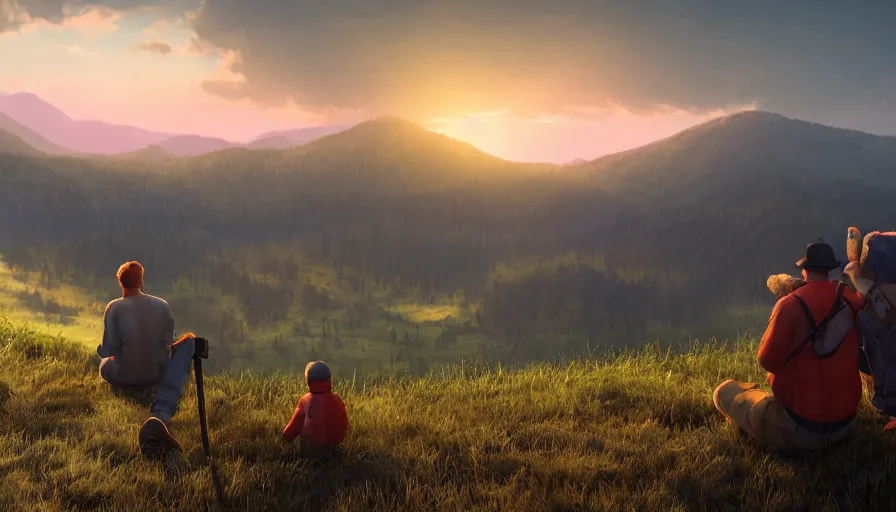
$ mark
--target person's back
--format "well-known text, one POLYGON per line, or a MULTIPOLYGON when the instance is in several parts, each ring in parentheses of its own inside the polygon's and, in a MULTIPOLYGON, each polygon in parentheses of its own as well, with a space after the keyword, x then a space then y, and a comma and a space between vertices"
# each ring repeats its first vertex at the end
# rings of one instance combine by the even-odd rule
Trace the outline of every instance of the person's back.
MULTIPOLYGON (((798 348, 810 333, 809 320, 798 302, 798 297, 806 304, 817 324, 829 314, 836 298, 839 283, 830 281, 817 281, 808 283, 779 301, 772 313, 767 330, 758 354, 759 362, 770 372, 769 381, 775 397, 791 412, 801 418, 820 423, 835 422, 854 415, 861 398, 861 382, 858 372, 858 337, 856 329, 852 329, 835 352, 827 357, 819 357, 808 347, 798 348)), ((861 306, 861 299, 851 295, 847 289, 845 296, 854 310, 861 306)))
POLYGON ((312 448, 320 448, 337 446, 344 440, 348 427, 348 422, 346 410, 344 403, 340 397, 332 391, 329 370, 321 360, 309 364, 306 368, 306 381, 310 391, 302 396, 290 421, 284 429, 283 436, 289 442, 299 436, 305 445, 312 448))
POLYGON ((103 340, 96 350, 100 358, 99 373, 102 379, 114 387, 154 387, 155 394, 148 419, 142 424, 138 437, 141 452, 145 457, 156 458, 173 451, 180 452, 181 448, 168 429, 168 424, 176 412, 191 370, 191 363, 196 351, 196 342, 193 333, 187 333, 174 342, 174 318, 167 302, 162 299, 143 293, 144 268, 138 261, 128 261, 118 269, 117 276, 122 292, 122 297, 111 301, 105 309, 103 340))
POLYGON ((141 293, 131 296, 118 298, 110 302, 106 308, 103 346, 107 346, 118 353, 99 354, 103 357, 114 356, 117 362, 110 377, 122 385, 129 386, 159 383, 168 362, 168 347, 172 343, 174 334, 174 319, 167 301, 154 296, 141 293))

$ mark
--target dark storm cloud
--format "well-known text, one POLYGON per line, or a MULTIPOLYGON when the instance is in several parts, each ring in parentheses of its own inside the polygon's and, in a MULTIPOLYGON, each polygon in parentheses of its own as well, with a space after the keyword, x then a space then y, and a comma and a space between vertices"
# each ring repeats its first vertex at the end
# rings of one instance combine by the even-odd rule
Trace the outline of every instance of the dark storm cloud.
MULTIPOLYGON (((896 2, 727 2, 722 0, 685 2, 493 0, 350 0, 306 1, 260 0, 207 0, 193 25, 203 42, 240 53, 241 59, 232 70, 245 75, 245 83, 212 82, 205 85, 208 91, 232 99, 246 98, 273 105, 291 99, 310 107, 362 107, 416 118, 506 107, 522 113, 571 112, 575 107, 598 108, 616 104, 638 111, 650 111, 664 105, 698 111, 754 102, 769 110, 834 124, 840 118, 859 119, 865 129, 896 132, 896 2)), ((34 15, 31 4, 43 4, 43 12, 52 13, 60 1, 20 2, 34 15)), ((139 3, 120 0, 107 4, 113 7, 139 3)), ((193 2, 185 2, 183 10, 195 8, 193 2)))

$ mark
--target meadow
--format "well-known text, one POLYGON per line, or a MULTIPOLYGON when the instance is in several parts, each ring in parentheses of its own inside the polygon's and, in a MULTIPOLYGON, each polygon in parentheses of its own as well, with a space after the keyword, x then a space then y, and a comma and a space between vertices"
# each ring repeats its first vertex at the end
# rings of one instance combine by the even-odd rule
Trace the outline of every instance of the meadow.
MULTIPOLYGON (((730 342, 695 342, 672 351, 652 344, 640 349, 587 355, 578 359, 515 367, 459 365, 443 367, 424 376, 400 379, 364 378, 336 374, 335 389, 347 402, 351 426, 341 457, 307 458, 278 438, 304 388, 300 375, 285 374, 263 377, 247 372, 210 376, 206 381, 211 444, 224 481, 228 509, 239 510, 788 510, 881 510, 896 507, 894 452, 896 440, 882 432, 882 423, 865 401, 855 437, 821 455, 790 456, 768 452, 724 422, 711 405, 712 386, 728 377, 761 382, 765 376, 755 361, 756 340, 746 339, 730 342)), ((162 466, 139 457, 136 434, 149 409, 141 400, 112 394, 97 375, 97 358, 81 345, 4 320, 0 324, 0 510, 215 510, 214 493, 201 449, 194 387, 189 386, 171 428, 185 448, 186 472, 167 475, 162 466)))
MULTIPOLYGON (((299 296, 303 286, 313 289, 326 305, 317 309, 299 297, 276 319, 247 323, 247 309, 239 297, 207 284, 181 279, 169 285, 150 282, 147 292, 165 298, 173 308, 178 332, 192 331, 209 338, 217 358, 208 367, 209 373, 248 369, 263 376, 281 372, 301 372, 307 360, 326 359, 337 372, 366 376, 425 375, 430 369, 462 362, 519 364, 534 360, 555 360, 605 346, 636 346, 645 341, 660 341, 669 345, 722 332, 749 336, 764 324, 769 310, 765 304, 734 303, 716 315, 709 315, 695 324, 673 325, 647 317, 635 319, 643 325, 642 338, 625 331, 634 326, 622 324, 613 330, 602 324, 600 335, 585 335, 580 329, 546 328, 550 322, 544 321, 541 331, 528 336, 521 351, 515 345, 516 330, 505 336, 504 330, 480 326, 477 312, 482 306, 461 296, 440 296, 433 300, 423 300, 410 294, 397 294, 394 289, 371 282, 362 294, 351 286, 352 279, 361 280, 348 269, 342 271, 303 259, 301 275, 306 285, 295 286, 299 296)), ((49 285, 45 274, 7 265, 0 255, 0 314, 15 322, 31 324, 39 332, 76 342, 93 351, 102 339, 102 314, 105 303, 121 294, 112 273, 102 286, 86 287, 68 279, 53 278, 49 285)), ((278 285, 272 276, 259 273, 252 276, 259 288, 278 285)), ((524 297, 538 292, 511 294, 524 297)))

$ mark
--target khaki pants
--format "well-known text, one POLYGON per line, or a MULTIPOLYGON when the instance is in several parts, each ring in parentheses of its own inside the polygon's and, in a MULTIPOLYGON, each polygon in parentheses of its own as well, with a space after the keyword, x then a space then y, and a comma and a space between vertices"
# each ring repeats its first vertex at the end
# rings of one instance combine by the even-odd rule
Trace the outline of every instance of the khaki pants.
POLYGON ((720 412, 750 435, 768 446, 785 451, 814 451, 823 449, 849 436, 855 429, 855 421, 831 433, 819 434, 799 426, 789 415, 772 394, 758 388, 758 384, 751 384, 728 380, 717 387, 713 396, 714 404, 720 412))

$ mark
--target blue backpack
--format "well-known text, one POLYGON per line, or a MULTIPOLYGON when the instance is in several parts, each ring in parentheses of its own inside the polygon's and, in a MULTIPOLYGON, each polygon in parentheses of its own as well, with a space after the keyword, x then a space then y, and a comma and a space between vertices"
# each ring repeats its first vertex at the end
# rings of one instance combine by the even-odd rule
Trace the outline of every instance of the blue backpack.
POLYGON ((896 416, 896 306, 896 243, 896 232, 881 233, 877 232, 867 233, 860 248, 860 254, 856 254, 857 229, 851 227, 848 245, 850 260, 859 261, 864 275, 871 282, 864 285, 865 306, 858 314, 858 326, 862 341, 862 351, 866 364, 862 371, 871 374, 874 378, 874 389, 872 403, 878 410, 891 416, 896 416))

